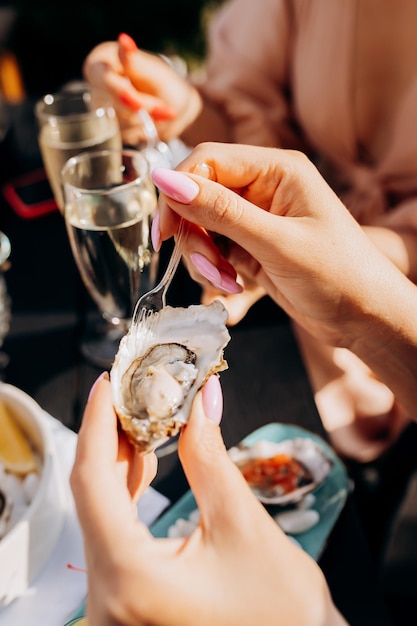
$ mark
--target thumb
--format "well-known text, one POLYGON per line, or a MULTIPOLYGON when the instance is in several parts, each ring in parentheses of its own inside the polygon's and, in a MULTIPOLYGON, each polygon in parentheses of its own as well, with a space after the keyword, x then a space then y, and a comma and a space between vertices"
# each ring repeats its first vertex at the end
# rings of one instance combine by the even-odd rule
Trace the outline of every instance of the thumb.
POLYGON ((195 497, 205 527, 216 527, 220 518, 224 524, 227 517, 232 525, 247 513, 248 501, 254 500, 245 480, 238 469, 229 457, 222 438, 219 426, 223 404, 221 387, 218 376, 213 375, 208 380, 202 390, 197 395, 194 401, 188 423, 181 435, 179 443, 179 455, 191 489, 195 497), (230 502, 234 503, 230 512, 230 502))

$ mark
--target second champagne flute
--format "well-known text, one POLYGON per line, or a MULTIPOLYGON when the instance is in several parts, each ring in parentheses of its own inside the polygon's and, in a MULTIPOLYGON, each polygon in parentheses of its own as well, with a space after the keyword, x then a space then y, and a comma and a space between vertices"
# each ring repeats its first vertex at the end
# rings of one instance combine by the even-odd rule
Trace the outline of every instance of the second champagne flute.
POLYGON ((106 99, 94 97, 88 88, 82 85, 79 88, 46 95, 36 103, 35 111, 39 127, 39 145, 47 176, 59 209, 63 211, 63 202, 60 174, 64 165, 69 158, 85 151, 95 151, 103 149, 122 149, 122 143, 120 130, 115 111, 106 99))
POLYGON ((70 159, 62 170, 63 193, 65 202, 64 217, 73 255, 85 286, 103 316, 115 329, 113 343, 109 342, 108 335, 82 344, 82 352, 87 359, 101 367, 110 367, 117 349, 120 338, 128 330, 136 300, 155 285, 158 266, 158 254, 152 249, 150 233, 151 221, 156 209, 157 199, 156 190, 150 178, 147 161, 139 151, 125 149, 82 153, 70 159))

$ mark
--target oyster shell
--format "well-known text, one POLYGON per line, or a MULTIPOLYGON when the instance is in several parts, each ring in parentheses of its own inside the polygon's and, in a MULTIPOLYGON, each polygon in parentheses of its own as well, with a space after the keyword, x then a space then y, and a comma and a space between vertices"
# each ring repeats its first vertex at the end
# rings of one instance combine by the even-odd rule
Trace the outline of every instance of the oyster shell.
POLYGON ((211 374, 227 369, 227 363, 223 357, 223 351, 231 337, 226 327, 227 311, 221 302, 216 301, 209 305, 193 305, 187 308, 165 306, 158 314, 156 325, 150 327, 145 323, 132 326, 126 336, 122 338, 119 349, 110 373, 114 406, 122 427, 132 442, 143 452, 151 451, 179 432, 187 421, 193 399, 206 380, 211 374))
POLYGON ((244 444, 229 449, 229 455, 245 476, 253 492, 262 503, 270 505, 284 505, 298 503, 309 493, 315 490, 321 485, 332 469, 334 463, 325 453, 321 447, 311 439, 302 437, 282 441, 278 443, 266 440, 261 440, 251 446, 244 444), (245 469, 251 461, 259 462, 259 468, 250 467, 251 479, 245 469), (264 467, 264 461, 272 460, 271 467, 264 467), (281 470, 281 476, 277 473, 281 470), (252 481, 252 476, 256 477, 252 481))

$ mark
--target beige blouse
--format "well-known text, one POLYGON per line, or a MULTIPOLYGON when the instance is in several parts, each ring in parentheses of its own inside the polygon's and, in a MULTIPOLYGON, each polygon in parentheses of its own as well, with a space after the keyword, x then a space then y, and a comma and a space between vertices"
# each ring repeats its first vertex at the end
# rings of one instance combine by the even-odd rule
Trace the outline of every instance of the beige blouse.
POLYGON ((354 62, 357 8, 358 0, 231 0, 224 5, 211 25, 207 66, 207 80, 202 90, 207 98, 225 111, 230 121, 231 140, 235 142, 302 149, 309 155, 358 220, 364 224, 376 223, 379 215, 396 206, 402 201, 417 195, 417 70, 408 90, 396 110, 384 149, 376 160, 365 155, 359 144, 353 109, 354 62))

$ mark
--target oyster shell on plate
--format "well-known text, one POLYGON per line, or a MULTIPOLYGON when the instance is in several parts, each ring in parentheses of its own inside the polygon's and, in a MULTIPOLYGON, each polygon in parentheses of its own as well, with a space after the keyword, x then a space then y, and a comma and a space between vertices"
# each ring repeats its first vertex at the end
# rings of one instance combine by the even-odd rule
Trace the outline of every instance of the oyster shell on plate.
POLYGON ((192 402, 196 394, 211 374, 227 369, 227 363, 223 357, 223 352, 230 339, 230 335, 226 327, 227 311, 221 302, 216 301, 209 305, 192 305, 186 308, 167 306, 157 313, 156 324, 142 324, 132 325, 127 335, 123 337, 110 374, 114 407, 123 430, 140 451, 148 452, 163 444, 169 437, 177 435, 187 422, 192 402))
POLYGON ((322 448, 310 438, 299 437, 278 442, 262 440, 250 446, 243 444, 230 448, 229 454, 244 476, 255 495, 262 503, 270 505, 284 505, 298 503, 309 493, 315 490, 321 485, 332 470, 333 462, 325 453, 322 448))

